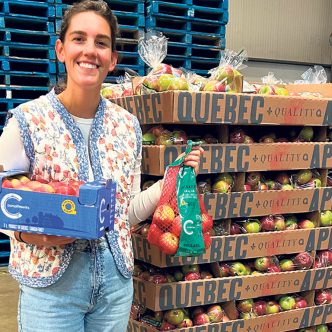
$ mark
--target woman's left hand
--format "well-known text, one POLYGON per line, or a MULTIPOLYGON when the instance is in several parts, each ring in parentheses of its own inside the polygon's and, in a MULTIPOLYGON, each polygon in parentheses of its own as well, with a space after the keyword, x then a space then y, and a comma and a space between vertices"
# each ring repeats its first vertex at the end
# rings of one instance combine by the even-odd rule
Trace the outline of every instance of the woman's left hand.
POLYGON ((203 152, 204 154, 204 150, 202 147, 196 146, 194 147, 193 147, 191 151, 184 160, 184 165, 193 167, 196 175, 196 177, 199 173, 200 162, 203 152))

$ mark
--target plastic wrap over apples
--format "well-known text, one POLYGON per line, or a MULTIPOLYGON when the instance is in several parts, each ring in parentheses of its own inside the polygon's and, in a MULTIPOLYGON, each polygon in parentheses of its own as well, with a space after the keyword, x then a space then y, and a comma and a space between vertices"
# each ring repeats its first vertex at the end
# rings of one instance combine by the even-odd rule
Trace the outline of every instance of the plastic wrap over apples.
POLYGON ((251 85, 255 88, 255 92, 258 94, 267 95, 273 95, 288 96, 289 92, 286 88, 281 79, 278 79, 273 72, 269 72, 268 75, 262 77, 261 79, 262 83, 260 84, 253 84, 251 85))
POLYGON ((332 250, 324 250, 320 251, 317 251, 316 254, 314 264, 314 268, 322 268, 332 266, 332 250))
POLYGON ((141 79, 135 90, 135 94, 146 94, 156 92, 160 92, 172 90, 189 90, 189 85, 187 80, 183 74, 182 70, 173 67, 170 65, 162 63, 167 54, 167 38, 162 33, 154 31, 148 31, 143 38, 138 41, 138 52, 143 61, 152 69, 147 76, 141 79))
POLYGON ((239 70, 244 67, 243 62, 247 60, 247 53, 244 49, 237 53, 233 51, 227 49, 222 52, 220 62, 218 67, 214 68, 209 71, 210 76, 201 87, 201 91, 223 92, 238 93, 242 92, 243 86, 243 77, 239 70))
POLYGON ((106 83, 102 84, 101 93, 102 96, 107 99, 113 99, 133 95, 132 87, 132 83, 130 82, 126 82, 119 84, 106 83))
POLYGON ((293 185, 294 189, 318 188, 322 187, 321 177, 319 173, 316 169, 310 170, 311 169, 307 169, 303 170, 300 170, 295 173, 291 175, 290 180, 293 185))
POLYGON ((207 80, 207 78, 197 74, 195 72, 188 70, 187 70, 184 68, 180 68, 185 76, 189 84, 189 90, 194 92, 201 91, 203 87, 207 80))
POLYGON ((316 66, 311 67, 307 70, 301 75, 302 80, 297 80, 293 83, 295 84, 318 84, 327 83, 327 75, 325 70, 322 66, 318 65, 314 65, 316 66))

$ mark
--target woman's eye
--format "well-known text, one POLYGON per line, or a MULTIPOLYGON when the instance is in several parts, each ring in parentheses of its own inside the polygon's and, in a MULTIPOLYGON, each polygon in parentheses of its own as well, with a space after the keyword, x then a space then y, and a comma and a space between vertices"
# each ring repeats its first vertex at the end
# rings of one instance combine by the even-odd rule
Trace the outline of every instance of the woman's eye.
POLYGON ((103 41, 97 41, 96 44, 102 47, 107 47, 107 43, 103 41))
POLYGON ((74 37, 73 40, 77 42, 82 42, 83 40, 83 38, 81 37, 74 37))

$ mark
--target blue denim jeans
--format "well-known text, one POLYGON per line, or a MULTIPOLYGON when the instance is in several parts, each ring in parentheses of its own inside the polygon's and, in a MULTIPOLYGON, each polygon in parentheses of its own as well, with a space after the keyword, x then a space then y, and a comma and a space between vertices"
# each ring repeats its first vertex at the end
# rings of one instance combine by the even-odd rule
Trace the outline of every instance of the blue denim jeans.
POLYGON ((77 245, 72 261, 62 277, 54 284, 45 288, 32 288, 22 285, 20 290, 19 311, 18 319, 19 331, 26 332, 125 332, 127 327, 133 294, 133 288, 132 279, 126 279, 119 272, 104 239, 98 246, 95 242, 81 241, 81 245, 77 245))

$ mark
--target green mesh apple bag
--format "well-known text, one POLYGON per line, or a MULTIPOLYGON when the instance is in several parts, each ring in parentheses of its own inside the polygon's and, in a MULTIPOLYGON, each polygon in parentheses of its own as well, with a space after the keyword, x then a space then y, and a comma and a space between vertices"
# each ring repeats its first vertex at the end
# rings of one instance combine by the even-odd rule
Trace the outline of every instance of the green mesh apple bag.
POLYGON ((157 207, 154 213, 152 223, 149 230, 147 238, 150 244, 158 246, 160 250, 167 254, 179 256, 196 256, 204 253, 206 248, 210 247, 211 241, 210 231, 213 225, 213 220, 206 212, 202 198, 197 189, 196 176, 193 168, 182 164, 185 158, 191 150, 194 143, 189 140, 187 149, 183 155, 167 167, 160 199, 157 207))

